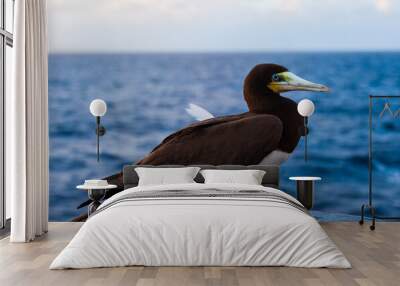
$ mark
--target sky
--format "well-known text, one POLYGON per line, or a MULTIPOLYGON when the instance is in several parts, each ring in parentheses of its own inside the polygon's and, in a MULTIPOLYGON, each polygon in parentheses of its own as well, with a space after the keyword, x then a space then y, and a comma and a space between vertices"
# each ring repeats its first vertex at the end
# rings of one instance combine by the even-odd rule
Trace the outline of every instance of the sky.
POLYGON ((49 46, 53 53, 154 52, 233 52, 272 51, 276 52, 289 51, 355 51, 400 50, 400 0, 48 0, 49 46))

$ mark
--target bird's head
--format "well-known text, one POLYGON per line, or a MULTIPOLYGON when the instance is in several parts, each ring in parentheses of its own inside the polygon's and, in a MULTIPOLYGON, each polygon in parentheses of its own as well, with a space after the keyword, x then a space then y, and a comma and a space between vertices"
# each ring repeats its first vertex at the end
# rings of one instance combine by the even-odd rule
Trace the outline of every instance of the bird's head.
POLYGON ((280 93, 291 91, 301 91, 324 92, 328 92, 329 88, 323 85, 315 83, 305 80, 291 72, 286 68, 282 66, 274 64, 258 64, 252 69, 246 77, 244 83, 244 97, 249 107, 250 111, 259 109, 262 106, 258 106, 275 96, 279 96, 280 93))

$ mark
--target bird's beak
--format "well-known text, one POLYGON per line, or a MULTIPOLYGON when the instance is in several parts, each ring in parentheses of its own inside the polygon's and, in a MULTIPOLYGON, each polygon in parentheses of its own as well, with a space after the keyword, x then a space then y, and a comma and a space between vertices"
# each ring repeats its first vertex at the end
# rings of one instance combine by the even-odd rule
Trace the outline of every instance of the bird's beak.
POLYGON ((323 85, 314 83, 301 78, 293 73, 289 72, 281 72, 283 73, 278 73, 274 75, 275 81, 272 81, 268 86, 268 88, 277 93, 285 92, 290 91, 303 91, 324 92, 328 92, 329 88, 323 85))

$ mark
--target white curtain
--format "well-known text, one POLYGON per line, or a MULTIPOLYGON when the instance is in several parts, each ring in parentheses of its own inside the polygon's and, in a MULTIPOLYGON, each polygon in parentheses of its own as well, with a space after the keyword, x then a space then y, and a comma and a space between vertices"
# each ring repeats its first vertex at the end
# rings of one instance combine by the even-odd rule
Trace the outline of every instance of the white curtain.
POLYGON ((10 98, 6 98, 6 186, 11 188, 11 233, 10 242, 28 242, 48 231, 48 226, 48 81, 47 19, 46 12, 46 0, 15 0, 14 49, 13 91, 10 98))

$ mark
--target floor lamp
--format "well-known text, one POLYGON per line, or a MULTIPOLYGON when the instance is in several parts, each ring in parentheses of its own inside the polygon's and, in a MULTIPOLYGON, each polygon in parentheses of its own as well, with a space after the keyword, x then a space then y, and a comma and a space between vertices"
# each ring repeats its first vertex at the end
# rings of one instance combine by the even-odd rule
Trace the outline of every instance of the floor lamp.
POLYGON ((313 114, 315 110, 315 106, 313 102, 311 100, 307 99, 302 99, 298 104, 297 108, 298 112, 304 119, 304 133, 305 141, 304 158, 307 163, 308 158, 307 145, 307 137, 309 132, 308 127, 308 118, 313 114))

